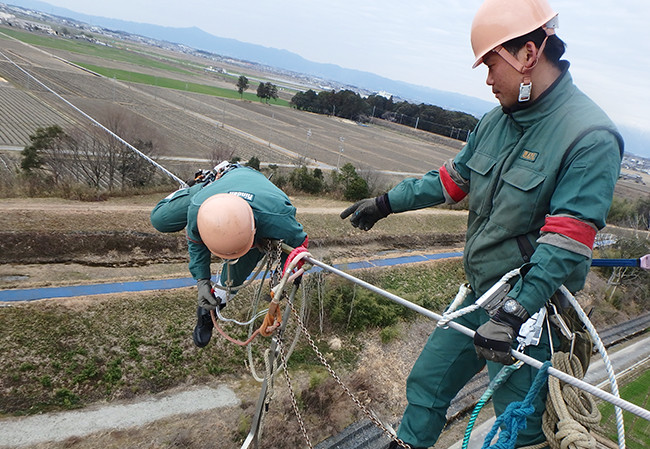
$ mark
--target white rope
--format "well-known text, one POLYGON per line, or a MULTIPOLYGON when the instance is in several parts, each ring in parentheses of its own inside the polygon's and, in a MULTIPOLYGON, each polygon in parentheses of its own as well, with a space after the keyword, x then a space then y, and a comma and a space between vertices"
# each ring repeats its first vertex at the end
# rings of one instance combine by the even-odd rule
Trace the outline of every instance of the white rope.
MULTIPOLYGON (((556 377, 562 381, 582 389, 591 394, 614 405, 619 407, 644 419, 650 422, 650 411, 624 400, 619 397, 602 390, 590 384, 565 373, 552 367, 548 367, 548 374, 556 377)), ((338 275, 339 276, 391 300, 427 317, 436 321, 440 321, 442 316, 423 307, 408 301, 398 296, 355 277, 347 273, 310 257, 306 257, 307 261, 314 265, 338 275)), ((511 353, 514 358, 538 369, 542 368, 543 363, 529 356, 518 351, 513 350, 511 353)), ((471 338, 475 335, 474 331, 456 322, 450 321, 448 326, 471 338)))
MULTIPOLYGON (((437 327, 446 327, 447 323, 458 317, 477 309, 475 308, 466 312, 456 316, 456 310, 464 301, 467 297, 471 291, 471 287, 467 284, 461 284, 457 293, 454 299, 447 309, 443 314, 443 319, 438 322, 437 327)), ((463 311, 465 309, 461 309, 459 312, 463 311)), ((474 304, 467 309, 476 305, 474 304)))
POLYGON ((246 326, 252 324, 254 321, 263 316, 268 312, 268 309, 265 309, 258 312, 250 320, 243 322, 231 318, 227 318, 221 315, 219 308, 217 307, 215 311, 218 318, 221 321, 232 323, 242 326, 246 326))
MULTIPOLYGON (((616 397, 620 398, 616 377, 613 367, 603 343, 595 328, 578 302, 575 298, 563 284, 559 290, 569 301, 576 311, 580 319, 583 323, 593 340, 595 346, 602 358, 606 369, 611 387, 612 394, 616 397)), ((625 449, 626 445, 625 438, 625 433, 622 410, 614 403, 616 419, 619 449, 625 449)))
POLYGON ((509 280, 520 274, 520 269, 515 269, 508 272, 491 288, 475 301, 475 303, 456 311, 455 308, 462 303, 472 288, 464 284, 460 286, 459 291, 449 308, 443 314, 442 319, 438 322, 437 327, 447 327, 448 322, 470 313, 482 307, 489 309, 497 309, 494 305, 488 306, 491 300, 491 296, 496 292, 504 292, 504 297, 510 287, 509 286, 504 290, 503 288, 509 280))

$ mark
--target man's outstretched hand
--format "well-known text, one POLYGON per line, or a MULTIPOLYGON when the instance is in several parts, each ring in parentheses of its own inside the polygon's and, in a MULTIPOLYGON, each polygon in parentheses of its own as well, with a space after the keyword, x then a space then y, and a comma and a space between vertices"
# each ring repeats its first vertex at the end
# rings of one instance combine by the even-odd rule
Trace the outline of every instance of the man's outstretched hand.
POLYGON ((391 212, 390 205, 386 194, 377 197, 360 200, 344 210, 339 216, 343 219, 350 217, 350 221, 353 226, 362 230, 367 231, 371 229, 377 221, 388 216, 391 212))

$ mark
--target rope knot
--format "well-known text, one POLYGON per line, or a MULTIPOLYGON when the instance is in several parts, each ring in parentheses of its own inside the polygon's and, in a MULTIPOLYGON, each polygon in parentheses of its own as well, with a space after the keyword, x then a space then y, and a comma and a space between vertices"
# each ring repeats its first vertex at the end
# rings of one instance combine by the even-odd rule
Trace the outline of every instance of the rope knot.
POLYGON ((572 419, 565 419, 558 421, 557 426, 558 430, 555 434, 556 439, 560 442, 561 449, 596 449, 596 441, 595 439, 584 426, 577 421, 572 419))
POLYGON ((519 431, 525 429, 527 425, 526 418, 534 412, 534 407, 532 404, 548 377, 548 369, 551 365, 551 361, 546 361, 542 366, 538 372, 526 396, 523 401, 514 402, 508 405, 506 409, 496 420, 491 430, 486 437, 483 444, 482 449, 509 449, 514 448, 519 431), (501 424, 506 425, 499 434, 497 442, 493 445, 490 445, 501 424))

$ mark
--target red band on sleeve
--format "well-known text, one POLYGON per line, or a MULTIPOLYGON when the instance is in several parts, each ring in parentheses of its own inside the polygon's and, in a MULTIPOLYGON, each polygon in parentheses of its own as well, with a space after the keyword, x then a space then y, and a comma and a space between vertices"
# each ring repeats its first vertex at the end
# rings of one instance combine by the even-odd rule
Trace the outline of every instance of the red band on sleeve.
POLYGON ((553 216, 548 216, 545 221, 545 225, 541 228, 541 232, 554 233, 560 234, 585 245, 592 249, 594 244, 595 239, 597 232, 593 227, 586 223, 577 219, 569 217, 553 216))
POLYGON ((440 177, 441 182, 443 187, 453 201, 458 202, 462 200, 467 195, 452 179, 445 166, 441 166, 439 171, 440 177))

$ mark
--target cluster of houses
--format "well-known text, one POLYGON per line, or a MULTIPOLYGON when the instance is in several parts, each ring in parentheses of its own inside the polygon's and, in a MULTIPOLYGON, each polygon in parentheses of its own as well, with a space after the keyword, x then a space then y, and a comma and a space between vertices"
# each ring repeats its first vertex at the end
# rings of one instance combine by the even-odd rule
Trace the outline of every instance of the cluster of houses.
POLYGON ((35 21, 18 18, 13 14, 9 13, 10 12, 0 10, 0 23, 4 24, 21 29, 29 31, 37 31, 48 34, 55 35, 57 34, 55 30, 49 25, 35 21))
POLYGON ((628 171, 620 173, 619 179, 627 180, 643 184, 645 184, 643 177, 640 173, 644 173, 650 176, 650 160, 642 157, 625 155, 622 160, 621 168, 628 171), (639 174, 629 173, 629 171, 640 172, 639 174))

